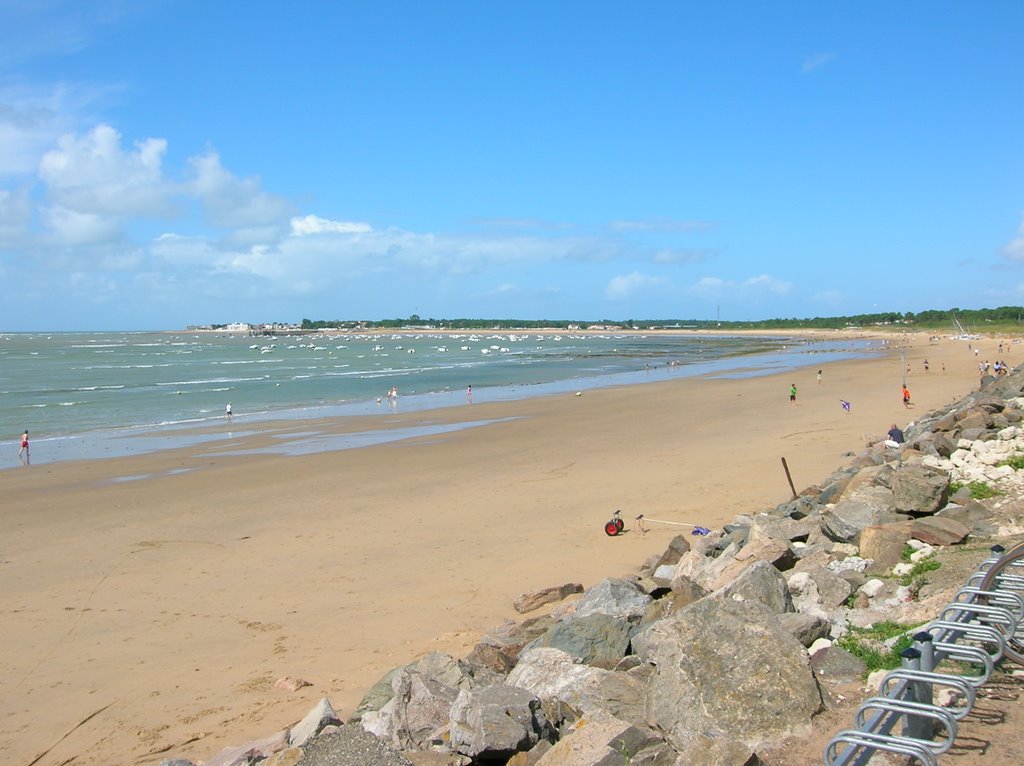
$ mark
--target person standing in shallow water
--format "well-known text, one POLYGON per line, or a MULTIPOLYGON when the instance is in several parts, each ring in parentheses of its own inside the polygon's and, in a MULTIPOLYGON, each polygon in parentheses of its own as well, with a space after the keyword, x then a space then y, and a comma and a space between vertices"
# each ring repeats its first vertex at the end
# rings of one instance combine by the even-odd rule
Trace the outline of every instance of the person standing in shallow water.
POLYGON ((21 437, 20 447, 18 455, 20 462, 25 465, 30 465, 29 434, 27 428, 23 433, 21 437))

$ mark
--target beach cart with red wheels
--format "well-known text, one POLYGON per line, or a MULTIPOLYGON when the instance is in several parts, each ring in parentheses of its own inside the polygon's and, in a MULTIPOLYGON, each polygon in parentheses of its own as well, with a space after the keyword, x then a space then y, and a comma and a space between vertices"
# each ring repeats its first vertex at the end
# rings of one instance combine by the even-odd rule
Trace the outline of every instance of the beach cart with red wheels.
POLYGON ((624 523, 621 517, 621 510, 616 510, 610 519, 605 523, 604 528, 606 535, 611 536, 617 536, 624 530, 624 523))
MULTIPOLYGON (((646 533, 645 522, 651 522, 663 524, 682 526, 690 528, 692 535, 705 536, 710 534, 711 530, 705 527, 683 522, 647 518, 643 513, 635 517, 635 529, 642 533, 646 533)), ((610 519, 605 523, 604 528, 606 535, 611 536, 617 536, 623 532, 624 527, 624 523, 621 518, 621 510, 616 510, 610 519)))

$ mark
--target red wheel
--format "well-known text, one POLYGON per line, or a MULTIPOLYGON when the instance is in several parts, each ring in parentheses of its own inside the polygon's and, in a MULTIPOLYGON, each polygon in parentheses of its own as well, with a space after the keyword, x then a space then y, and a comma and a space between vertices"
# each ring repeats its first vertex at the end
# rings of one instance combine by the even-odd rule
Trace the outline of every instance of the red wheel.
POLYGON ((605 524, 604 529, 606 535, 611 536, 617 536, 621 530, 620 523, 622 522, 617 522, 614 520, 610 520, 605 524))
POLYGON ((615 521, 616 526, 619 532, 621 533, 624 528, 624 521, 620 518, 616 518, 615 521))

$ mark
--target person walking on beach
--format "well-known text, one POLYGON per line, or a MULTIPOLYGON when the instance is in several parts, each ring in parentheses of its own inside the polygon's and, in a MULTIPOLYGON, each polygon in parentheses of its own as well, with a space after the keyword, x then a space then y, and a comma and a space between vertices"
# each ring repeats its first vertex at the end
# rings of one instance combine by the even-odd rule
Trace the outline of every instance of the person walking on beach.
POLYGON ((232 419, 233 414, 231 402, 228 402, 226 406, 225 414, 225 418, 232 419))
POLYGON ((20 447, 18 455, 20 462, 25 465, 30 465, 29 434, 27 428, 23 433, 21 437, 20 447))
POLYGON ((820 385, 822 380, 822 371, 820 368, 817 373, 817 384, 820 385))
POLYGON ((790 402, 795 404, 797 396, 797 388, 794 382, 790 389, 790 402))
POLYGON ((902 388, 902 396, 905 407, 911 407, 910 394, 909 389, 904 385, 902 388))

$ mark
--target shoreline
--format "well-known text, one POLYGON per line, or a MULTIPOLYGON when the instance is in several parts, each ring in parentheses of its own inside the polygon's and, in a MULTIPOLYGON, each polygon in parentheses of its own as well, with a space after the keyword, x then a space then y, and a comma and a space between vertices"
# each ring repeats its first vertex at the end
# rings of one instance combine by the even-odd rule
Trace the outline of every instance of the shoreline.
POLYGON ((779 458, 786 457, 798 491, 836 470, 873 435, 960 398, 977 387, 976 361, 959 342, 901 335, 916 409, 904 409, 899 397, 900 363, 896 348, 868 358, 826 364, 821 385, 815 381, 816 365, 755 378, 684 378, 563 395, 391 414, 379 418, 292 422, 233 441, 249 450, 315 430, 334 435, 387 427, 479 425, 345 450, 302 455, 229 454, 203 445, 126 458, 63 462, 4 472, 8 531, 0 561, 6 584, 0 603, 7 620, 0 644, 0 751, 13 762, 28 762, 97 708, 109 707, 56 746, 41 766, 74 757, 81 764, 158 760, 162 756, 209 758, 224 746, 261 736, 300 717, 324 695, 345 715, 384 672, 435 649, 462 657, 495 623, 525 619, 510 606, 516 594, 570 580, 588 585, 635 569, 649 554, 663 550, 679 529, 650 525, 645 535, 631 528, 636 514, 712 527, 790 499, 779 458), (290 694, 272 686, 282 676, 304 677, 314 685, 290 694), (627 533, 608 539, 602 524, 621 508, 627 533), (801 391, 795 405, 786 396, 793 381, 801 391))
MULTIPOLYGON (((445 389, 402 396, 399 405, 361 398, 284 405, 276 408, 235 413, 229 421, 221 414, 194 415, 182 420, 145 423, 127 423, 64 433, 33 434, 37 463, 92 459, 98 456, 124 458, 138 454, 193 446, 208 440, 229 440, 280 427, 278 423, 297 422, 315 423, 342 418, 377 418, 404 412, 428 411, 467 404, 464 390, 445 389)), ((801 348, 760 351, 750 356, 743 354, 676 365, 672 363, 634 371, 609 373, 539 382, 482 385, 476 388, 473 403, 518 400, 695 377, 702 378, 756 377, 881 352, 886 347, 880 343, 877 347, 823 349, 801 348)), ((871 343, 882 338, 843 335, 842 344, 871 343)), ((826 342, 821 336, 792 335, 812 344, 826 342)), ((0 471, 21 466, 8 457, 0 461, 0 471)), ((280 454, 295 453, 295 449, 284 447, 280 454)), ((723 337, 723 333, 705 333, 706 337, 723 337)), ((348 447, 324 444, 326 450, 348 447)), ((751 333, 751 337, 770 337, 760 333, 751 333)), ((673 331, 667 334, 680 335, 685 333, 673 331)))

